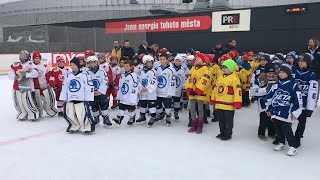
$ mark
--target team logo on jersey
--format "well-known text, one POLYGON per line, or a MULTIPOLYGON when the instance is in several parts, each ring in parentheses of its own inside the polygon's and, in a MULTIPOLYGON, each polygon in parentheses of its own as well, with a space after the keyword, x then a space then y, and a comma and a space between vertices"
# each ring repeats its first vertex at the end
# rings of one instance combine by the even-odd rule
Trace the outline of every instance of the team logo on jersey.
POLYGON ((64 75, 63 74, 59 74, 58 77, 59 80, 62 81, 64 80, 64 75))
POLYGON ((95 90, 99 89, 100 83, 98 79, 93 79, 92 82, 95 90))
POLYGON ((273 97, 272 104, 273 107, 280 106, 290 106, 290 101, 291 97, 289 93, 289 92, 281 90, 280 88, 278 91, 276 91, 273 97))
POLYGON ((69 87, 70 92, 76 92, 80 90, 81 86, 80 82, 78 80, 74 79, 73 78, 70 82, 69 87))
POLYGON ((143 87, 147 87, 148 83, 148 79, 147 78, 143 78, 145 79, 142 79, 141 83, 143 87))
POLYGON ((228 88, 227 87, 225 84, 221 83, 222 84, 218 84, 217 89, 219 97, 220 96, 222 96, 226 94, 228 88))
POLYGON ((308 82, 300 80, 301 79, 296 79, 295 82, 296 82, 298 86, 300 91, 301 91, 302 96, 308 96, 309 86, 308 82))
POLYGON ((179 77, 177 77, 176 80, 176 88, 179 88, 181 84, 181 81, 179 77))
POLYGON ((157 78, 158 82, 158 88, 164 88, 166 86, 167 82, 166 78, 163 76, 161 75, 157 78))
POLYGON ((129 90, 129 85, 127 83, 123 83, 121 87, 121 91, 123 95, 127 94, 129 90))

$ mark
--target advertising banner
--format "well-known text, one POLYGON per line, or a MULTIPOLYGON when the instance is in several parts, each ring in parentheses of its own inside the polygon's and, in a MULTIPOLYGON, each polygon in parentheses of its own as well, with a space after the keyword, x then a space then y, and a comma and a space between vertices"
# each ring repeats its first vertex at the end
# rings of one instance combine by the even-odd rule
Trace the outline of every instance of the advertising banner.
POLYGON ((248 10, 243 10, 227 11, 213 12, 212 15, 212 32, 219 32, 238 31, 250 31, 251 15, 251 11, 250 9, 248 10))

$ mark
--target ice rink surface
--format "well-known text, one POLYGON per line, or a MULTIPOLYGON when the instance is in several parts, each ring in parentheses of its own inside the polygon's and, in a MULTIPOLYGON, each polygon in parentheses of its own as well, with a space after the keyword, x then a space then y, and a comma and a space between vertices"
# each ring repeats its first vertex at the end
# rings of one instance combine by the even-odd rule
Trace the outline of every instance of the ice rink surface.
MULTIPOLYGON (((320 107, 316 108, 312 118, 308 119, 305 135, 298 153, 295 157, 287 157, 286 150, 279 152, 273 151, 272 139, 264 142, 257 138, 257 131, 259 120, 256 103, 250 108, 245 108, 236 111, 234 133, 232 141, 223 142, 215 138, 219 131, 218 123, 210 123, 204 126, 204 132, 200 135, 187 133, 187 126, 188 113, 184 109, 180 114, 180 121, 173 123, 170 128, 161 123, 155 124, 153 128, 148 128, 144 125, 126 126, 127 116, 121 127, 109 129, 99 125, 93 135, 69 134, 65 132, 67 125, 63 118, 56 117, 52 118, 45 116, 37 122, 21 121, 16 120, 16 112, 12 102, 12 82, 4 74, 0 78, 1 91, 0 96, 0 180, 190 180, 249 180, 277 180, 281 179, 300 180, 320 180, 320 107)), ((117 110, 110 110, 110 117, 116 116, 117 110)))

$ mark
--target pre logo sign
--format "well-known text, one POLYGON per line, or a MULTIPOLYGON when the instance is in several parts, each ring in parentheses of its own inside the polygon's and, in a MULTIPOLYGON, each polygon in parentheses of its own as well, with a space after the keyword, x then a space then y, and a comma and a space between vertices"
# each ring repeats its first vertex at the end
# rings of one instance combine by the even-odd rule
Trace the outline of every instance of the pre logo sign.
POLYGON ((222 15, 222 25, 233 25, 240 24, 240 13, 236 13, 238 14, 226 14, 222 15))

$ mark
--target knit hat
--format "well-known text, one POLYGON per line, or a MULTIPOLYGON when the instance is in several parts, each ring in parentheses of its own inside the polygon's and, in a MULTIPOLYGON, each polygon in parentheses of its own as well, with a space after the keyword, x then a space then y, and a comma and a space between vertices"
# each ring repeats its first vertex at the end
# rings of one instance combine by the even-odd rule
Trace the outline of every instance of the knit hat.
POLYGON ((206 56, 204 54, 200 53, 196 54, 196 57, 198 57, 204 62, 202 63, 206 63, 206 56))
POLYGON ((221 62, 225 61, 229 59, 231 59, 229 55, 227 54, 222 55, 219 59, 219 62, 221 62))
POLYGON ((235 60, 229 59, 225 61, 224 61, 222 65, 223 66, 227 67, 228 69, 231 73, 234 72, 234 71, 236 67, 236 63, 233 61, 235 60))
POLYGON ((270 62, 270 56, 265 54, 259 57, 261 58, 258 60, 265 60, 269 62, 270 62))
POLYGON ((34 59, 38 57, 38 58, 42 59, 41 54, 39 52, 35 51, 34 53, 33 51, 32 58, 33 59, 34 59))
POLYGON ((72 63, 76 65, 79 69, 81 68, 80 61, 77 57, 75 57, 70 61, 70 65, 72 63))
POLYGON ((285 72, 288 76, 289 77, 291 77, 292 71, 292 66, 291 65, 287 63, 283 63, 280 67, 279 71, 281 71, 285 72))
POLYGON ((285 57, 283 53, 276 53, 275 56, 276 57, 283 61, 285 61, 285 57))
POLYGON ((56 63, 58 63, 62 61, 64 61, 64 60, 61 56, 57 56, 56 59, 56 63))
POLYGON ((230 53, 226 53, 229 55, 232 60, 235 60, 235 54, 232 52, 228 52, 230 53))
POLYGON ((286 56, 287 57, 293 57, 291 58, 296 59, 296 54, 298 54, 294 51, 289 52, 286 56))
POLYGON ((99 58, 106 59, 106 54, 104 53, 100 53, 96 56, 99 58))
POLYGON ((267 73, 271 72, 275 72, 275 68, 274 64, 270 63, 268 63, 265 67, 265 71, 263 72, 267 73))
POLYGON ((205 54, 206 59, 207 63, 213 63, 214 61, 213 62, 213 57, 209 54, 205 54))
POLYGON ((309 69, 311 65, 311 63, 314 59, 313 55, 309 53, 306 53, 299 56, 299 61, 304 61, 308 64, 307 65, 309 69))
POLYGON ((239 59, 236 60, 236 64, 237 63, 239 67, 242 67, 243 63, 243 60, 239 58, 239 59))
POLYGON ((186 51, 186 53, 190 53, 192 56, 194 53, 194 49, 190 48, 186 51))

